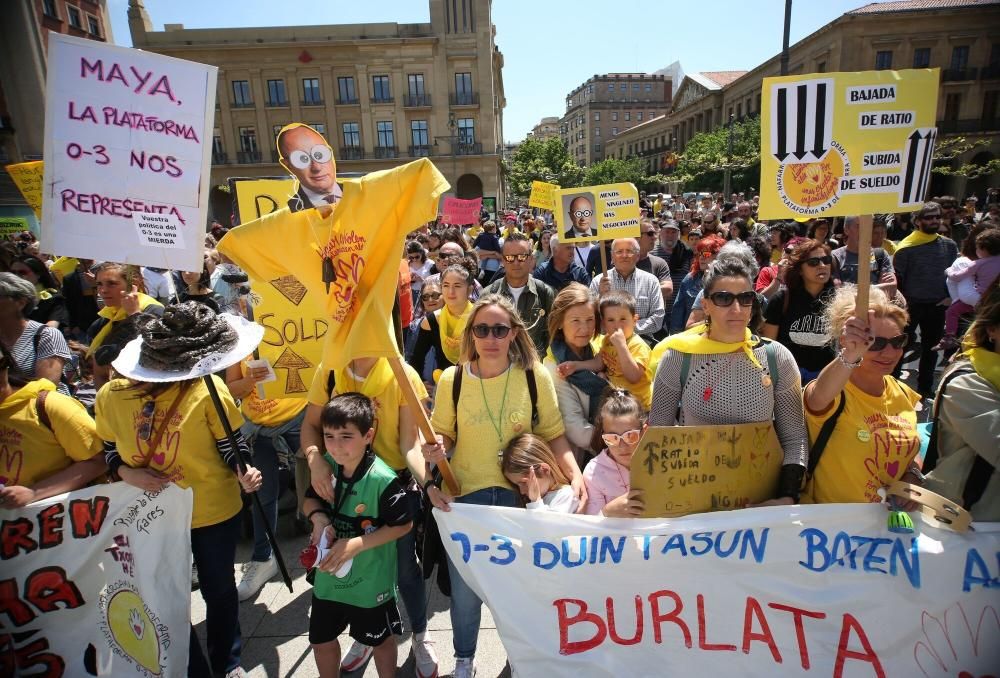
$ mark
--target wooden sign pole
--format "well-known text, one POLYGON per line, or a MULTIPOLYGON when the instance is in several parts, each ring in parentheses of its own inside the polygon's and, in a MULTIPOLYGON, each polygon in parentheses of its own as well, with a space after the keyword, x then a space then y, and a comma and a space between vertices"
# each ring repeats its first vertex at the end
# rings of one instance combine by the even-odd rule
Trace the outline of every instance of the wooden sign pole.
POLYGON ((600 240, 596 241, 600 251, 600 255, 602 271, 602 276, 607 275, 608 268, 607 263, 607 255, 604 243, 606 241, 600 240))
POLYGON ((873 217, 869 214, 859 216, 859 237, 858 250, 857 287, 855 311, 854 316, 867 322, 867 312, 869 305, 869 294, 871 283, 871 242, 873 217))

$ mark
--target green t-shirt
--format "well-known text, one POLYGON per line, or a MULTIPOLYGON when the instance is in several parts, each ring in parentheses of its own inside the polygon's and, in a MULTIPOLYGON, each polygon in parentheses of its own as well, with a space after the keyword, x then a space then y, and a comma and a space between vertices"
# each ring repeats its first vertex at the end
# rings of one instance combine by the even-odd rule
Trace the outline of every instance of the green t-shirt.
MULTIPOLYGON (((337 514, 332 516, 334 531, 338 539, 355 537, 373 532, 383 526, 395 526, 405 524, 414 518, 408 495, 396 474, 386 463, 369 452, 359 465, 351 479, 344 478, 342 470, 327 453, 324 458, 335 468, 337 479, 334 501, 341 504, 337 514), (345 499, 340 494, 345 491, 350 492, 345 499)), ((397 572, 396 543, 392 542, 364 551, 354 558, 350 572, 342 579, 317 569, 314 587, 315 597, 363 608, 376 607, 394 598, 397 572)))

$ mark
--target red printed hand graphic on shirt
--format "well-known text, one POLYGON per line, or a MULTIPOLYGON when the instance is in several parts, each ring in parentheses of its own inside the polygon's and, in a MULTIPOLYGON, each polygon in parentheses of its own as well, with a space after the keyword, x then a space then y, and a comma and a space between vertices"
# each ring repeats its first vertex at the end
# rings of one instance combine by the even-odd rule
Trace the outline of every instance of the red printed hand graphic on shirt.
POLYGON ((965 605, 972 611, 971 617, 967 615, 961 603, 955 603, 937 617, 926 611, 921 614, 922 639, 914 645, 913 654, 915 662, 926 678, 978 678, 995 677, 997 673, 997 653, 1000 646, 1000 618, 996 609, 990 605, 980 608, 972 601, 966 601, 965 605))
POLYGON ((920 441, 916 436, 911 437, 903 435, 898 431, 883 429, 873 434, 871 443, 874 451, 874 455, 866 459, 864 463, 866 469, 874 480, 880 487, 888 485, 901 475, 910 461, 919 451, 920 441))
POLYGON ((23 465, 23 451, 10 449, 7 445, 0 446, 0 485, 11 486, 17 485, 20 477, 20 473, 23 465))
POLYGON ((336 279, 333 284, 333 297, 344 306, 350 306, 365 264, 365 260, 357 254, 352 254, 349 263, 344 259, 338 259, 336 263, 336 279))

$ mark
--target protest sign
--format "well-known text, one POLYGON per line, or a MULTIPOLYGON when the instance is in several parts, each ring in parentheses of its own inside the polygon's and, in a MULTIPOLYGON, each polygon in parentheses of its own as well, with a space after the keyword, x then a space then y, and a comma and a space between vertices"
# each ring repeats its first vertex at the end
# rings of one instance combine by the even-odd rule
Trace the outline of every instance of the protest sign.
POLYGON ((888 533, 883 505, 861 504, 773 507, 697 515, 673 520, 611 519, 455 503, 447 513, 434 509, 446 551, 461 577, 489 606, 515 676, 758 676, 781 675, 846 676, 974 676, 994 674, 1000 663, 1000 590, 997 586, 1000 524, 979 524, 976 531, 962 534, 930 527, 917 520, 914 535, 888 533))
POLYGON ((7 236, 31 230, 27 218, 22 217, 18 217, 2 216, 0 219, 0 236, 7 236))
POLYGON ((764 79, 762 89, 760 218, 771 219, 905 212, 922 204, 928 190, 936 136, 936 116, 939 69, 808 74, 764 79))
POLYGON ((644 517, 670 517, 710 511, 743 508, 749 503, 757 503, 774 497, 783 460, 783 452, 772 425, 768 423, 733 425, 648 427, 639 443, 630 468, 630 488, 643 490, 644 517))
POLYGON ((21 509, 0 510, 0 620, 0 675, 163 677, 187 675, 190 617, 190 529, 193 492, 170 484, 158 492, 145 491, 121 482, 91 487, 37 502, 21 509))
POLYGON ((639 196, 635 186, 629 183, 614 184, 555 190, 553 194, 553 205, 560 242, 579 242, 639 236, 640 217, 639 196))
POLYGON ((442 222, 446 224, 455 225, 461 225, 478 224, 482 205, 482 198, 478 198, 469 200, 448 196, 443 199, 442 214, 442 222))
MULTIPOLYGON (((263 383, 264 398, 305 397, 316 368, 321 361, 324 339, 328 326, 324 313, 325 300, 309 290, 291 273, 271 280, 251 279, 253 319, 265 328, 264 336, 258 347, 259 358, 268 361, 275 372, 277 379, 263 383)), ((283 208, 295 190, 295 181, 290 178, 234 178, 229 180, 234 206, 234 212, 239 222, 248 222, 283 208)), ((277 232, 274 242, 279 243, 282 236, 277 232)))
POLYGON ((217 71, 215 67, 54 33, 48 42, 48 60, 42 242, 42 250, 64 255, 184 270, 201 270, 210 178, 210 158, 217 71), (181 226, 171 246, 144 238, 133 217, 142 213, 170 216, 181 226))
POLYGON ((547 210, 554 210, 553 193, 561 188, 558 185, 540 181, 533 181, 529 198, 529 206, 541 208, 547 210))
POLYGON ((497 216, 496 197, 488 196, 482 197, 482 208, 486 211, 488 218, 495 221, 497 216))
POLYGON ((30 162, 6 165, 6 169, 28 205, 34 211, 36 218, 41 219, 42 201, 42 190, 44 170, 44 161, 32 161, 30 162))

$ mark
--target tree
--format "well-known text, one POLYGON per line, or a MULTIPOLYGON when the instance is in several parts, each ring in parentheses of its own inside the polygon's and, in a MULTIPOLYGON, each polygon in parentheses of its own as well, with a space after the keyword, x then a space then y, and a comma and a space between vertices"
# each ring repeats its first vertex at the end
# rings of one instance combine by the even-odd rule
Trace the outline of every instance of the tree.
POLYGON ((590 186, 619 183, 633 183, 638 190, 649 191, 658 190, 660 186, 666 182, 667 178, 659 174, 647 175, 644 162, 637 158, 632 158, 625 160, 614 158, 607 158, 588 167, 584 178, 584 185, 590 186))
POLYGON ((532 181, 542 181, 556 184, 562 187, 573 187, 583 185, 584 169, 575 163, 559 138, 550 138, 544 141, 530 138, 519 145, 509 164, 504 164, 504 170, 513 194, 525 198, 530 194, 532 181))
POLYGON ((992 140, 988 137, 970 140, 965 137, 945 137, 937 140, 934 152, 934 163, 943 163, 932 168, 932 172, 947 176, 958 176, 973 179, 994 174, 1000 172, 1000 159, 991 159, 984 163, 969 162, 953 168, 952 163, 961 156, 980 146, 989 146, 992 140))
POLYGON ((731 184, 734 189, 760 186, 760 117, 756 116, 733 124, 733 145, 732 154, 728 155, 729 127, 720 127, 713 131, 696 134, 688 143, 671 178, 698 189, 722 190, 724 171, 728 168, 731 173, 731 184))

